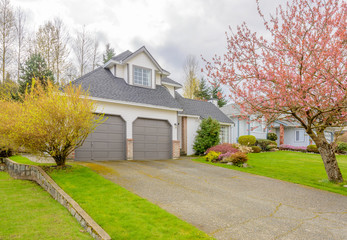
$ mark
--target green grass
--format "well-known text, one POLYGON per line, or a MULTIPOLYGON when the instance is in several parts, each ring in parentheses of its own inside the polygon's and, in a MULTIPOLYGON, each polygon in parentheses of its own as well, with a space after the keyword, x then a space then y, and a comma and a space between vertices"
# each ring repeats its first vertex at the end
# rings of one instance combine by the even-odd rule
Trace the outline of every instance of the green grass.
MULTIPOLYGON (((106 179, 101 176, 87 167, 75 164, 71 164, 72 168, 65 170, 54 170, 48 173, 63 190, 69 194, 113 239, 213 239, 205 233, 199 230, 193 226, 160 208, 156 205, 134 194, 106 179)), ((23 157, 12 158, 12 160, 23 163, 29 160, 22 159, 23 157)))
MULTIPOLYGON (((231 169, 250 173, 269 177, 313 187, 316 188, 341 194, 343 195, 347 195, 347 188, 343 187, 342 185, 347 183, 340 184, 336 184, 329 182, 320 155, 307 153, 283 151, 279 151, 275 152, 271 152, 253 153, 249 154, 249 160, 248 162, 249 168, 242 168, 219 163, 214 163, 206 162, 203 158, 193 159, 196 161, 231 169)), ((337 158, 340 169, 346 181, 347 175, 347 155, 338 155, 337 158)))
POLYGON ((18 163, 31 165, 42 166, 50 166, 55 165, 57 164, 51 163, 39 163, 31 161, 27 158, 19 155, 14 155, 16 156, 12 156, 8 159, 10 159, 18 163))
POLYGON ((0 194, 1 198, 0 217, 0 239, 86 239, 92 239, 90 235, 84 231, 75 218, 73 218, 67 210, 57 202, 46 192, 36 184, 30 181, 22 180, 15 180, 9 176, 7 172, 0 172, 0 194))

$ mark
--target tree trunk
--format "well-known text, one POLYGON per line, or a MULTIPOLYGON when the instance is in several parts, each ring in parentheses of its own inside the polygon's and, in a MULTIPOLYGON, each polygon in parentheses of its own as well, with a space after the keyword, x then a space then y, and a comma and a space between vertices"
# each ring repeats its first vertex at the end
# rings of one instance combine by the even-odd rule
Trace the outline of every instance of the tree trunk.
POLYGON ((58 156, 54 156, 53 158, 55 161, 58 167, 65 167, 66 157, 67 156, 56 155, 58 156))
POLYGON ((334 182, 343 182, 343 178, 339 167, 336 159, 335 152, 332 146, 328 143, 323 134, 319 135, 315 138, 313 138, 319 151, 323 161, 326 172, 328 176, 329 181, 334 182))

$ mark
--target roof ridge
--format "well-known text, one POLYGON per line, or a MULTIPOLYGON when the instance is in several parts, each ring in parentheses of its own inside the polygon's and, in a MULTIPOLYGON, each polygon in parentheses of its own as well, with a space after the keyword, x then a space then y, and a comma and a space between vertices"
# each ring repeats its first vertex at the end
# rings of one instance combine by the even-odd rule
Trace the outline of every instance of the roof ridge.
POLYGON ((70 82, 71 83, 75 82, 79 80, 81 80, 90 75, 96 71, 104 67, 100 66, 95 69, 81 76, 70 82))

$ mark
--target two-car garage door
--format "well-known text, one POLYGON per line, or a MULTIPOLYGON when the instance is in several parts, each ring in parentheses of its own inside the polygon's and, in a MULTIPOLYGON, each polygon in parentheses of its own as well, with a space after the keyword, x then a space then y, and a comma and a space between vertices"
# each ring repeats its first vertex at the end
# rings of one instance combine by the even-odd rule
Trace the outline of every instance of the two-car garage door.
MULTIPOLYGON (((97 127, 93 133, 89 135, 82 147, 78 148, 75 152, 75 160, 80 161, 97 161, 120 160, 126 160, 126 122, 119 116, 111 116, 109 115, 107 120, 104 123, 97 127)), ((133 122, 133 160, 167 159, 172 158, 172 131, 171 126, 166 120, 160 120, 139 118, 133 122)))

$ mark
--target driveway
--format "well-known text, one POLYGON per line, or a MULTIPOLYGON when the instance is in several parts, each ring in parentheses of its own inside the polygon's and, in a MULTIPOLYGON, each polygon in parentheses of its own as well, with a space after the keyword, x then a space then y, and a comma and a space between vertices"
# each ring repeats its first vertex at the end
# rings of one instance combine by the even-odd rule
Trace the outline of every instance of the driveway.
POLYGON ((122 161, 102 162, 87 164, 91 167, 98 165, 98 171, 107 178, 157 205, 218 239, 347 239, 347 197, 340 195, 277 180, 195 162, 188 159, 180 160, 138 161, 122 161))

